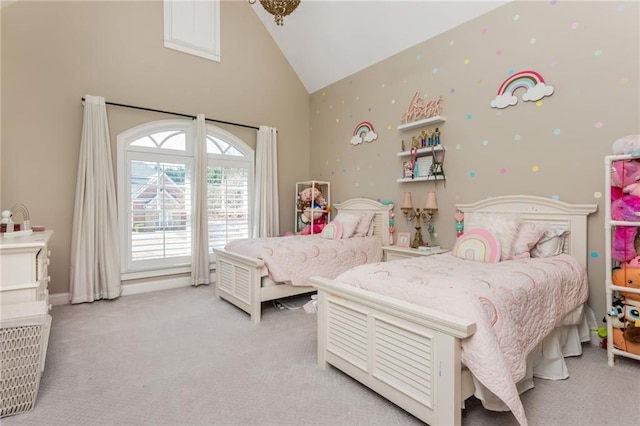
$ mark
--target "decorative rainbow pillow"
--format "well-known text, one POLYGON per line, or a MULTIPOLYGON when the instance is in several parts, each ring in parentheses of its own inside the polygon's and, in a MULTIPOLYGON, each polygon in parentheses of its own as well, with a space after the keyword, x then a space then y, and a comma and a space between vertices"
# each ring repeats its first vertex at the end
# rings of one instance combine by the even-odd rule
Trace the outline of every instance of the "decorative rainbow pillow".
POLYGON ((326 225, 321 232, 320 237, 327 239, 341 239, 343 235, 343 225, 339 222, 333 221, 326 225))
POLYGON ((496 263, 500 261, 501 253, 501 248, 499 242, 490 230, 480 229, 472 229, 467 231, 457 239, 452 250, 452 254, 457 257, 468 260, 478 261, 488 263, 496 263))

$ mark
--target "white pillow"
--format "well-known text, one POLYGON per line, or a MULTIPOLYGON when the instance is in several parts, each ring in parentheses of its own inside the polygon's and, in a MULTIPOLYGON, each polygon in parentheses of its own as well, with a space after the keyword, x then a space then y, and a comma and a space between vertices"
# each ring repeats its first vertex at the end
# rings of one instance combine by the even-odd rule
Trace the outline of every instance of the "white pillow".
POLYGON ((550 226, 546 224, 527 222, 523 222, 520 226, 519 231, 513 243, 511 259, 517 259, 530 258, 530 251, 542 238, 547 230, 549 230, 550 226))
POLYGON ((511 259, 511 255, 514 241, 519 229, 520 223, 520 219, 518 215, 512 214, 488 213, 469 213, 465 215, 464 225, 465 229, 488 229, 493 233, 500 244, 501 250, 500 260, 506 260, 511 259))
POLYGON ((532 258, 541 258, 555 256, 561 254, 563 251, 566 237, 569 233, 569 229, 565 226, 551 226, 545 233, 538 243, 532 248, 530 253, 532 258))
POLYGON ((332 222, 338 221, 342 226, 342 239, 350 238, 354 233, 357 226, 361 219, 361 214, 356 214, 340 212, 336 216, 332 222))
POLYGON ((367 212, 360 214, 361 218, 352 236, 353 237, 363 237, 368 236, 370 226, 375 215, 375 212, 367 212))

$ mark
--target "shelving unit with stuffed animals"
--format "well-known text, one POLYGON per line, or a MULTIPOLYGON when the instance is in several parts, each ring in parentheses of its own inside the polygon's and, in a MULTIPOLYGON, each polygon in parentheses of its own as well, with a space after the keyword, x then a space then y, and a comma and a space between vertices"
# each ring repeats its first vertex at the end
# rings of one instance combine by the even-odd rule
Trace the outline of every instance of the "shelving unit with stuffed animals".
POLYGON ((606 284, 606 304, 608 311, 606 316, 607 328, 607 344, 608 364, 613 367, 615 355, 640 360, 640 320, 639 316, 640 304, 640 152, 632 154, 609 155, 605 157, 605 240, 606 254, 605 258, 606 284))
POLYGON ((295 229, 295 234, 308 235, 319 234, 327 223, 330 221, 330 182, 312 180, 310 181, 296 182, 295 229))

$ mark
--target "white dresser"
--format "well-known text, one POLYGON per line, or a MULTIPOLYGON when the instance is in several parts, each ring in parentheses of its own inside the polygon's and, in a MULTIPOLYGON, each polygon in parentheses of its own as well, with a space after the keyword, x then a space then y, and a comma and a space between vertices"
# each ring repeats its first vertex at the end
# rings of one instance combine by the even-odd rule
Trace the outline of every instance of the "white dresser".
POLYGON ((48 230, 41 232, 34 232, 28 235, 16 235, 7 237, 4 233, 0 236, 0 306, 3 312, 2 318, 4 322, 11 320, 10 313, 14 312, 16 317, 22 315, 26 312, 41 311, 40 306, 44 303, 45 309, 44 328, 42 332, 42 370, 44 366, 51 322, 48 285, 50 280, 49 271, 50 256, 49 241, 54 231, 48 230))

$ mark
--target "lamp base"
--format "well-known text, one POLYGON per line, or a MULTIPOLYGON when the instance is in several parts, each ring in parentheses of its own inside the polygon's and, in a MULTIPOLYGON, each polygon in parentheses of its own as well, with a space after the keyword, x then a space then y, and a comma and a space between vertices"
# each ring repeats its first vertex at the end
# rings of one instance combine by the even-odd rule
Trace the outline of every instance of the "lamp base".
POLYGON ((416 248, 416 249, 424 245, 424 242, 421 233, 421 228, 416 228, 416 231, 413 239, 410 245, 411 248, 416 248))

